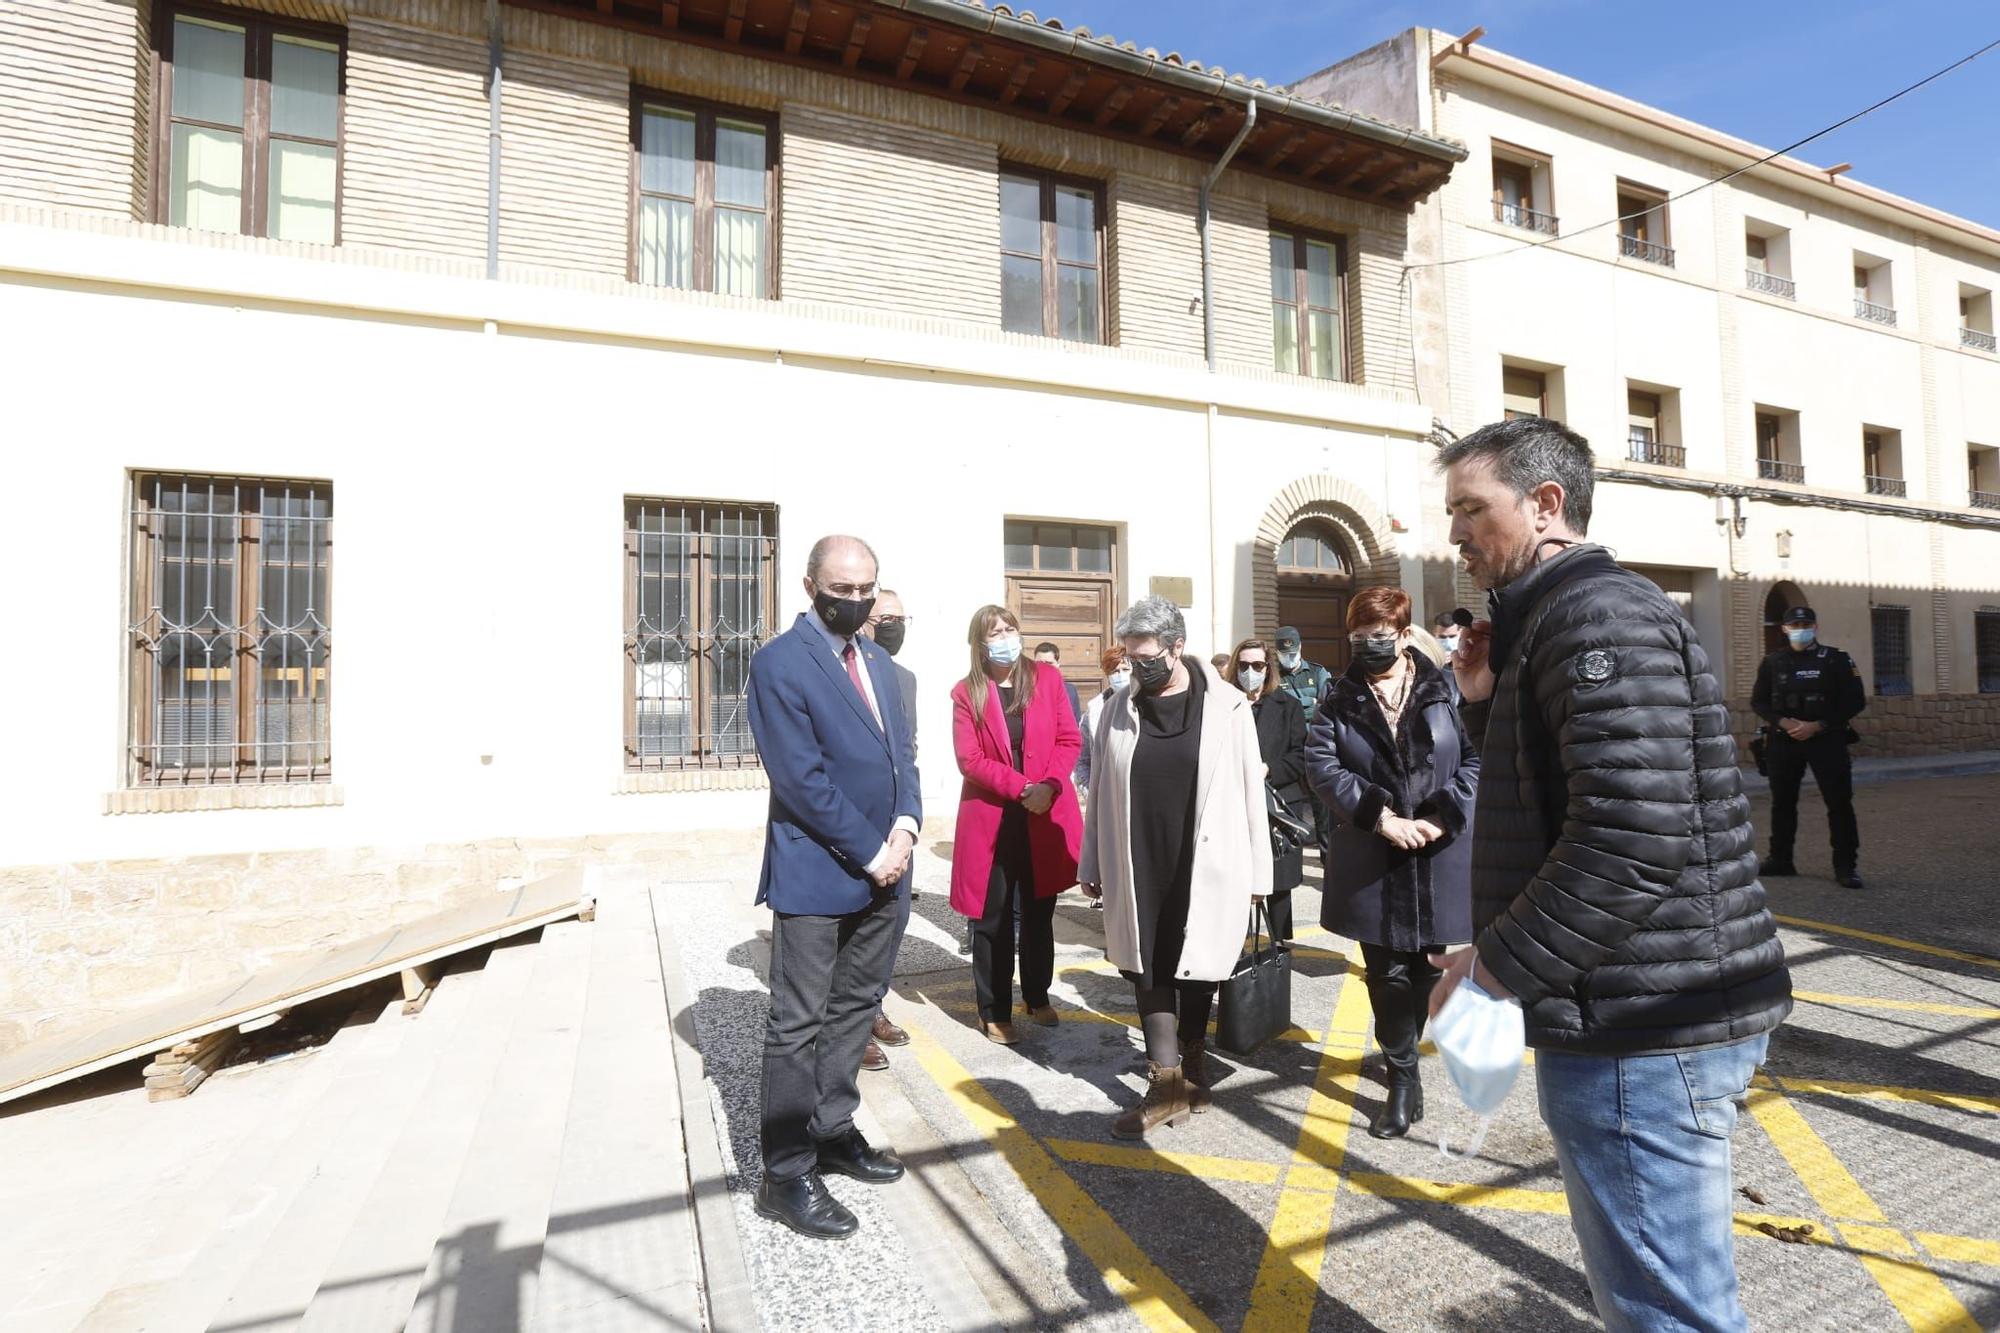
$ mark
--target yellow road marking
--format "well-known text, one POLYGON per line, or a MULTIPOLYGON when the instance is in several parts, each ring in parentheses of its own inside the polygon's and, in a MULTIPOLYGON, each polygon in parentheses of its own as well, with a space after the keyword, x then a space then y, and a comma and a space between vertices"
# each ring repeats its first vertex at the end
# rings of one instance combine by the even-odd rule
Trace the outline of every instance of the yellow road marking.
POLYGON ((1810 1125, 1767 1076, 1758 1075, 1748 1095, 1748 1106, 1822 1210, 1834 1218, 1886 1224, 1886 1216, 1810 1125))
POLYGON ((1904 1012, 1912 1012, 1983 1019, 2000 1019, 2000 1007, 1968 1006, 1811 992, 1794 991, 1794 999, 1802 1001, 1839 1007, 1904 1012))
MULTIPOLYGON (((1133 1013, 1104 1013, 1062 1003, 1059 1010, 1062 1020, 1122 1025, 1136 1030, 1140 1027, 1140 1016, 1133 1013)), ((1323 1034, 1294 1027, 1279 1034, 1274 1039, 1316 1045, 1323 1039, 1323 1034)), ((977 1004, 960 1001, 937 1003, 941 1010, 958 1015, 977 1017, 977 1004)), ((934 996, 941 992, 929 992, 934 996)))
POLYGON ((950 1096, 975 1129, 996 1147, 1022 1182, 1101 1273, 1108 1287, 1127 1302, 1148 1329, 1217 1332, 1214 1325, 1146 1254, 974 1077, 964 1066, 918 1024, 908 1024, 914 1054, 933 1082, 950 1096))
POLYGON ((1254 1184, 1276 1184, 1280 1171, 1280 1164, 1264 1161, 1218 1157, 1158 1150, 1149 1148, 1060 1139, 1044 1140, 1044 1146, 1057 1157, 1082 1164, 1142 1170, 1208 1179, 1228 1180, 1254 1184))
POLYGON ((1319 1292, 1362 1058, 1365 1052, 1370 1013, 1366 989, 1359 981, 1350 954, 1350 967, 1342 980, 1284 1188, 1280 1196, 1253 1288, 1245 1327, 1263 1330, 1308 1328, 1319 1292))
POLYGON ((1863 940, 1909 951, 2000 969, 2000 959, 1830 923, 1774 914, 1774 919, 1781 924, 1796 928, 1816 930, 1863 940))
POLYGON ((2000 1267, 2000 1241, 1923 1232, 1917 1232, 1915 1237, 1923 1247, 1942 1260, 2000 1267))
POLYGON ((1356 1172, 1347 1177, 1348 1183, 1358 1192, 1382 1198, 1447 1204, 1455 1206, 1492 1208, 1506 1211, 1568 1215, 1567 1195, 1560 1191, 1495 1186, 1356 1172))
POLYGON ((1947 1093, 1931 1090, 1782 1076, 1774 1080, 1789 1091, 1917 1103, 1973 1112, 2000 1113, 2000 1097, 1947 1093))
POLYGON ((1921 1266, 1919 1254, 1902 1233, 1892 1228, 1841 1223, 1841 1235, 1860 1253, 1860 1261, 1882 1288, 1898 1311, 1917 1333, 1979 1333, 1980 1325, 1935 1274, 1921 1266))

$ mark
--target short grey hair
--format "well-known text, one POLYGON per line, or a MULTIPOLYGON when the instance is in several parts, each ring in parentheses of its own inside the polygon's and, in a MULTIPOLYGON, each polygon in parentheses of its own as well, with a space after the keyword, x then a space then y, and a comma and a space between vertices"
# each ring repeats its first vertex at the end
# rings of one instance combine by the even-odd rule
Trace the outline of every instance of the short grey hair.
POLYGON ((1491 459, 1495 476, 1519 498, 1548 481, 1561 485, 1564 493, 1563 512, 1567 524, 1579 534, 1586 534, 1593 508, 1594 462, 1588 440, 1555 420, 1537 416, 1525 416, 1484 426, 1439 448, 1435 464, 1440 472, 1462 461, 1478 458, 1491 459))
POLYGON ((1153 637, 1167 649, 1186 642, 1186 625, 1181 609, 1170 599, 1159 596, 1148 596, 1137 601, 1120 616, 1114 628, 1114 635, 1120 639, 1153 637))
POLYGON ((880 565, 875 553, 868 543, 857 537, 839 534, 831 534, 820 539, 813 545, 808 556, 807 577, 817 583, 823 566, 836 550, 851 544, 863 550, 879 572, 880 565))

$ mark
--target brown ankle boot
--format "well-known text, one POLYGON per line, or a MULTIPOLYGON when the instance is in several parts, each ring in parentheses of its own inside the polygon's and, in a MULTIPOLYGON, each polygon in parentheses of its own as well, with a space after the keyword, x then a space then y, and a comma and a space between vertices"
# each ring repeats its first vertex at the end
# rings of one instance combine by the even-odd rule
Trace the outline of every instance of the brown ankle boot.
POLYGON ((1189 1099, 1192 1112, 1198 1114, 1207 1111, 1212 1103, 1212 1077, 1205 1063, 1205 1041, 1182 1042, 1182 1066, 1189 1089, 1189 1099))
POLYGON ((1113 1121, 1112 1134, 1122 1139, 1143 1139, 1150 1130, 1162 1124, 1173 1126, 1183 1124, 1191 1113, 1188 1084, 1181 1065, 1167 1067, 1148 1062, 1149 1089, 1140 1106, 1121 1114, 1113 1121))

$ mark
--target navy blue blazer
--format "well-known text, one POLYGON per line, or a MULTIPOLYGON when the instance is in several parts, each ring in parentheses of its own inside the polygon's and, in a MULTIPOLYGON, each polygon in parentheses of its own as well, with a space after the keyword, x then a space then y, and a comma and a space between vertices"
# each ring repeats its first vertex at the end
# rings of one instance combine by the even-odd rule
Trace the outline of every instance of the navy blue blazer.
POLYGON ((921 823, 921 801, 911 729, 890 655, 864 636, 855 638, 883 718, 880 728, 816 624, 802 613, 789 631, 766 644, 751 660, 748 696, 749 718, 770 787, 765 853, 756 901, 786 914, 842 915, 866 908, 877 890, 864 869, 877 856, 899 816, 921 823))

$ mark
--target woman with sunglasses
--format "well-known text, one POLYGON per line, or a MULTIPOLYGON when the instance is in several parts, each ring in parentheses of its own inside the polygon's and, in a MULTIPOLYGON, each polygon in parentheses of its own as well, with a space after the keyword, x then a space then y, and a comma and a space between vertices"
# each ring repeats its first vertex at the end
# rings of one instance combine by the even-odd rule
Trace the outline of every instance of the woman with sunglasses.
POLYGON ((1336 681, 1309 728, 1305 752, 1310 784, 1332 814, 1320 915, 1325 928, 1360 942, 1376 1035, 1388 1067, 1388 1092, 1368 1131, 1376 1138, 1401 1138, 1424 1113, 1417 1054, 1432 988, 1439 975, 1426 956, 1472 939, 1470 888, 1471 825, 1479 768, 1444 673, 1411 631, 1411 598, 1399 588, 1373 586, 1352 597, 1347 612, 1352 664, 1336 681))
MULTIPOLYGON (((1310 798, 1304 785, 1307 721, 1301 704, 1281 687, 1270 647, 1262 639, 1250 638, 1241 641, 1227 658, 1223 676, 1250 698, 1267 783, 1288 812, 1310 828, 1314 820, 1310 798)), ((1303 881, 1303 847, 1288 844, 1284 851, 1274 853, 1272 890, 1267 906, 1271 935, 1276 940, 1291 940, 1293 933, 1291 894, 1303 881)))

